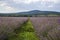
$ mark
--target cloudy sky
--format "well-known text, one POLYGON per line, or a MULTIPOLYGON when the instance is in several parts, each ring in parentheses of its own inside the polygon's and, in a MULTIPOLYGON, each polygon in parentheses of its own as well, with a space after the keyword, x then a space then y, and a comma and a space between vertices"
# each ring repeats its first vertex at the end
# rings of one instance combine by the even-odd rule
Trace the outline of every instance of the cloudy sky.
POLYGON ((0 0, 0 13, 13 12, 19 12, 32 10, 36 10, 49 11, 56 11, 60 12, 60 0, 0 0))

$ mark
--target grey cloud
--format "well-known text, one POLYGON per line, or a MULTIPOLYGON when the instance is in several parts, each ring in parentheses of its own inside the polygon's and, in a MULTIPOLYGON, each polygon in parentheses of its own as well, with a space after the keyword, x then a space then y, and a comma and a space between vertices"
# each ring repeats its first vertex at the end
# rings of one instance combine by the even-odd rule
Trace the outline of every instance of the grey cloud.
MULTIPOLYGON (((10 5, 9 6, 19 9, 26 10, 34 10, 32 9, 39 10, 51 10, 56 11, 60 11, 60 2, 55 3, 53 2, 41 2, 41 1, 34 3, 27 4, 23 3, 19 3, 19 4, 16 3, 11 0, 0 0, 1 1, 6 2, 10 5), (54 6, 49 8, 48 6, 49 6, 51 5, 54 6)), ((58 1, 60 0, 56 0, 58 1)))

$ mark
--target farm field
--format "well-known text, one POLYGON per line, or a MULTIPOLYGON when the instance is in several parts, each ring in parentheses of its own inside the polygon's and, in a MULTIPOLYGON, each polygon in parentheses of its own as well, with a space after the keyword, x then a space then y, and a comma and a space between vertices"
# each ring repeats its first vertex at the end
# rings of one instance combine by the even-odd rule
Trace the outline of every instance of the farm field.
POLYGON ((34 17, 30 18, 34 27, 35 30, 37 34, 41 40, 60 40, 60 17, 34 17))
POLYGON ((2 40, 6 38, 7 38, 7 34, 13 33, 14 35, 13 31, 15 31, 13 30, 21 26, 21 24, 25 22, 27 19, 26 17, 0 17, 0 40, 2 40))
POLYGON ((28 17, 0 17, 0 40, 33 40, 34 39, 34 40, 60 40, 60 17, 30 17, 29 19, 28 17), (16 35, 18 35, 18 39, 17 39, 17 36, 16 35), (16 37, 14 37, 15 35, 16 37), (15 38, 16 38, 16 39, 15 38))

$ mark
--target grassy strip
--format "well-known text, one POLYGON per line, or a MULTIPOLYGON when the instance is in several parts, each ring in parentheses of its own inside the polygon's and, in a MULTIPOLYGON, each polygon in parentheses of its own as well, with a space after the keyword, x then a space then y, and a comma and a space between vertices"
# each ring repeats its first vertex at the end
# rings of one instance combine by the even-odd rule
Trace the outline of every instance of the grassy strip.
POLYGON ((17 35, 12 36, 7 39, 9 40, 39 40, 39 39, 36 35, 34 31, 33 25, 32 24, 30 20, 28 18, 27 22, 24 23, 21 27, 16 30, 15 31, 17 35))

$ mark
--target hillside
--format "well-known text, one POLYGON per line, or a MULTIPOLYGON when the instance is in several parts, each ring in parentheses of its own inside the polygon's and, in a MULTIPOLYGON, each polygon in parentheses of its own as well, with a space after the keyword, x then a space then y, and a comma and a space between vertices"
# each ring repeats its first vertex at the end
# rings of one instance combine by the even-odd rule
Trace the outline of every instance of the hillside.
POLYGON ((55 15, 60 16, 60 12, 49 11, 45 11, 35 10, 31 10, 33 11, 23 12, 11 13, 0 13, 0 16, 3 17, 25 17, 30 16, 30 17, 34 16, 38 17, 37 16, 45 15, 43 16, 49 16, 47 15, 52 16, 50 15, 55 16, 53 15, 57 16, 55 15))

